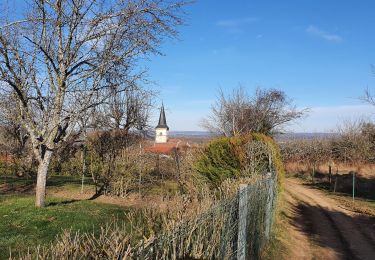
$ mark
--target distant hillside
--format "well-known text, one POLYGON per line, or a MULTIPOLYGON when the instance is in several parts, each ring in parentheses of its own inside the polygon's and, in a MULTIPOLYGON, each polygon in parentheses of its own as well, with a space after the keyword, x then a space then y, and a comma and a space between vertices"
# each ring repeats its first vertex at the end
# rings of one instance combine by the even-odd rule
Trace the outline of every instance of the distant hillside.
MULTIPOLYGON (((328 138, 337 135, 336 133, 286 133, 284 134, 279 134, 275 136, 275 139, 280 140, 303 139, 328 138)), ((205 131, 170 131, 169 133, 170 137, 175 138, 196 138, 209 139, 215 137, 215 135, 209 132, 205 131)))
POLYGON ((209 132, 205 131, 170 131, 169 134, 170 137, 179 138, 212 138, 214 135, 209 132))

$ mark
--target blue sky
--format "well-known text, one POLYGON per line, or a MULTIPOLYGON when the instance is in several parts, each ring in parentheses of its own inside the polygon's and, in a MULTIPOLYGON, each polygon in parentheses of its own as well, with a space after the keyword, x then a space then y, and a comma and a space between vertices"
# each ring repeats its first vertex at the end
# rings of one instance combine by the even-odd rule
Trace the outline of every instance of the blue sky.
MULTIPOLYGON (((171 130, 202 130, 198 123, 210 113, 210 107, 214 103, 219 87, 227 92, 241 84, 251 94, 257 87, 282 89, 292 99, 299 108, 310 108, 310 114, 287 128, 291 131, 302 132, 325 132, 334 129, 340 121, 360 117, 373 118, 375 109, 358 100, 366 88, 372 89, 375 95, 375 74, 372 67, 375 63, 375 0, 350 0, 230 0, 197 0, 194 4, 187 6, 187 24, 179 28, 179 40, 167 40, 162 46, 161 51, 166 55, 153 57, 142 65, 149 67, 149 79, 157 83, 156 87, 159 91, 157 106, 163 100, 166 108, 167 118, 171 130)), ((24 9, 24 0, 0 0, 12 5, 20 10, 24 9)), ((156 125, 159 113, 155 109, 151 124, 156 125)))
MULTIPOLYGON (((375 76, 371 67, 375 62, 375 1, 311 1, 250 1, 238 0, 228 1, 200 0, 188 7, 187 25, 179 28, 179 40, 167 41, 162 47, 165 56, 153 57, 148 64, 150 78, 157 83, 160 92, 159 101, 163 100, 166 107, 167 117, 171 130, 200 130, 199 121, 210 113, 210 106, 214 102, 219 88, 229 92, 241 83, 251 94, 257 87, 283 89, 299 108, 311 108, 310 115, 287 129, 292 131, 303 132, 319 132, 332 130, 341 120, 363 116, 371 118, 375 109, 356 99, 363 94, 365 88, 375 89, 375 76)), ((156 112, 153 122, 157 120, 156 112)))

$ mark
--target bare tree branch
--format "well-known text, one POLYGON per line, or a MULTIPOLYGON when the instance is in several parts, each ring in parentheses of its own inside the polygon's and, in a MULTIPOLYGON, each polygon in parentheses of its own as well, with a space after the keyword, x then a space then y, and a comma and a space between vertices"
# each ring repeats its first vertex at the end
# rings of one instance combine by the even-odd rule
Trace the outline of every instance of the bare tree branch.
POLYGON ((257 89, 254 96, 249 96, 241 86, 238 88, 234 89, 231 95, 227 96, 220 90, 218 99, 211 109, 212 113, 210 116, 202 121, 202 126, 211 132, 221 135, 230 136, 234 136, 250 132, 257 132, 271 135, 281 131, 283 126, 290 122, 302 117, 308 110, 298 110, 287 97, 285 93, 279 90, 272 89, 268 90, 257 89))

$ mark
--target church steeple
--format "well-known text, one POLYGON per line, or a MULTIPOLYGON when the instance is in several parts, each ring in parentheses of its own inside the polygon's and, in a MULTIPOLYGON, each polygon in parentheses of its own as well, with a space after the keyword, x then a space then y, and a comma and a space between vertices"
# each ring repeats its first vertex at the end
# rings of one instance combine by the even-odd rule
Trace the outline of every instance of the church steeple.
POLYGON ((165 129, 169 130, 169 128, 166 122, 166 119, 164 107, 163 102, 160 110, 160 112, 159 121, 157 126, 155 127, 158 128, 167 128, 165 129))
POLYGON ((166 119, 164 107, 164 106, 163 102, 160 111, 159 121, 155 131, 155 143, 167 143, 168 141, 168 134, 169 128, 167 124, 166 119))

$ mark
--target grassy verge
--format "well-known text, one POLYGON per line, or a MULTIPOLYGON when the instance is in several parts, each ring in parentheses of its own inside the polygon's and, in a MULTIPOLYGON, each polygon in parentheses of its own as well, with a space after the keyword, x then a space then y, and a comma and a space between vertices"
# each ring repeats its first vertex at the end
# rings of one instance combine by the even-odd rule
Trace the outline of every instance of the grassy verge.
POLYGON ((288 241, 288 231, 287 227, 291 224, 288 221, 286 204, 283 197, 283 193, 280 193, 278 201, 277 208, 275 213, 273 227, 270 240, 266 247, 264 251, 264 256, 263 254, 262 259, 268 260, 281 259, 288 259, 290 245, 288 241))
POLYGON ((47 203, 47 207, 40 209, 34 208, 34 196, 22 194, 0 195, 0 259, 8 259, 10 247, 14 253, 25 252, 29 247, 41 244, 45 245, 53 241, 57 235, 61 233, 64 229, 72 229, 73 231, 90 232, 98 232, 101 226, 115 218, 120 221, 126 218, 125 213, 129 211, 129 208, 86 200, 78 201, 49 197, 47 203))

